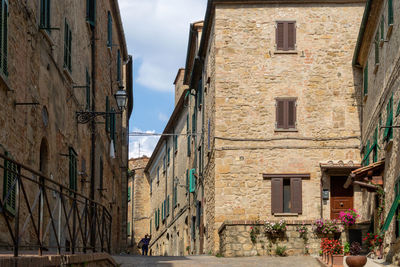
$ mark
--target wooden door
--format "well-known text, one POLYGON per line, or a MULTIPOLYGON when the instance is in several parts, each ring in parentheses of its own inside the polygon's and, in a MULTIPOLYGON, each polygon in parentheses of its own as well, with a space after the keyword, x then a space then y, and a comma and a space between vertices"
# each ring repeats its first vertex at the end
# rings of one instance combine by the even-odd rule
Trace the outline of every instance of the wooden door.
POLYGON ((347 176, 331 176, 331 202, 330 200, 331 206, 331 219, 338 219, 340 211, 345 211, 349 209, 353 209, 353 194, 354 196, 353 186, 349 186, 346 190, 343 186, 347 179, 347 176))

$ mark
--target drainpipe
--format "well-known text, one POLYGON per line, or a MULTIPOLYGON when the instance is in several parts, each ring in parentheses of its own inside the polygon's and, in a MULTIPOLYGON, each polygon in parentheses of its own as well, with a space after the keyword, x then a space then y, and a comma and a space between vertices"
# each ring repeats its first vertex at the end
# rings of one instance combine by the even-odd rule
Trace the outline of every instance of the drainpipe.
MULTIPOLYGON (((90 154, 91 162, 91 168, 90 189, 90 199, 95 200, 95 162, 96 140, 96 125, 94 120, 92 120, 90 125, 91 129, 91 156, 90 154)), ((95 29, 96 28, 92 27, 91 36, 91 52, 92 70, 91 74, 92 78, 92 106, 91 110, 94 111, 96 110, 96 103, 95 99, 96 89, 95 91, 96 85, 96 48, 95 29)), ((95 246, 96 239, 95 238, 96 233, 95 231, 96 227, 96 223, 94 219, 95 213, 95 208, 91 206, 91 211, 92 221, 94 224, 92 228, 91 227, 90 243, 92 247, 94 252, 96 251, 95 246)))

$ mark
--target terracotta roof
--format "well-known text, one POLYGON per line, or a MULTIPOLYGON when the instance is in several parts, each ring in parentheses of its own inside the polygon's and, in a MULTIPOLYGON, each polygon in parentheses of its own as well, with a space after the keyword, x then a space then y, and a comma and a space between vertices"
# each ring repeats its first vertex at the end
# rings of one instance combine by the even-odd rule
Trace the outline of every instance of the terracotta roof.
POLYGON ((362 177, 367 175, 368 172, 373 171, 378 171, 383 169, 385 164, 385 160, 383 158, 383 160, 370 164, 367 166, 362 167, 352 171, 348 177, 348 178, 345 184, 344 185, 345 188, 348 188, 356 178, 362 177))

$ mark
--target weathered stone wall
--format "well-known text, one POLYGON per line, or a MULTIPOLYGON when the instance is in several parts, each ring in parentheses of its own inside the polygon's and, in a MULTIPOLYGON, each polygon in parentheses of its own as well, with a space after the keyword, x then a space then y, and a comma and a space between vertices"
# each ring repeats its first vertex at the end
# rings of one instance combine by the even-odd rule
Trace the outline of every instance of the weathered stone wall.
MULTIPOLYGON (((355 82, 360 85, 359 96, 362 107, 362 146, 365 147, 368 141, 373 145, 375 130, 378 129, 378 160, 385 159, 384 183, 385 199, 385 206, 383 220, 387 217, 391 206, 395 198, 395 184, 399 176, 400 159, 398 155, 400 135, 398 129, 393 129, 393 139, 389 142, 384 142, 383 138, 385 129, 380 127, 386 125, 388 115, 387 110, 387 106, 391 97, 393 96, 393 125, 400 125, 400 120, 396 113, 400 99, 400 94, 398 89, 400 85, 399 72, 400 74, 400 24, 395 20, 390 34, 389 35, 388 14, 388 1, 382 1, 381 9, 372 11, 370 21, 377 17, 379 22, 373 26, 370 22, 365 29, 365 36, 370 35, 373 37, 369 40, 363 40, 361 51, 360 62, 363 62, 363 68, 368 64, 368 95, 364 96, 362 87, 363 83, 363 69, 356 69, 357 78, 355 82), (380 39, 381 29, 380 20, 383 16, 384 22, 384 32, 383 34, 385 41, 379 43, 379 63, 375 65, 375 49, 374 36, 378 33, 380 39)), ((396 263, 400 262, 400 243, 399 238, 396 238, 395 231, 396 215, 392 221, 387 232, 385 234, 384 253, 387 260, 396 263)), ((393 10, 394 14, 399 14, 400 10, 400 1, 393 1, 393 10)), ((369 157, 370 164, 373 160, 373 152, 369 157)), ((364 149, 363 158, 366 154, 368 150, 364 149)), ((378 0, 373 3, 381 5, 378 0)), ((370 206, 374 206, 373 202, 369 202, 370 206)), ((372 194, 365 192, 366 196, 372 194)))
POLYGON ((351 62, 364 4, 321 4, 315 5, 305 4, 301 5, 270 6, 266 5, 226 5, 216 6, 207 58, 212 59, 215 50, 215 60, 209 60, 205 69, 210 77, 212 94, 204 96, 214 115, 209 115, 213 126, 211 139, 215 141, 212 149, 215 159, 209 166, 215 166, 215 174, 209 173, 205 180, 210 186, 215 183, 215 197, 212 189, 207 193, 210 200, 215 199, 215 203, 207 203, 206 211, 208 218, 214 218, 214 242, 207 241, 206 251, 211 250, 216 253, 219 247, 219 242, 217 230, 225 220, 252 220, 273 218, 270 211, 271 199, 270 181, 262 178, 262 173, 309 173, 311 178, 303 181, 303 212, 296 217, 301 220, 319 218, 322 210, 324 218, 330 216, 321 206, 320 192, 321 172, 319 164, 328 160, 359 163, 359 120, 351 62), (287 132, 275 131, 275 97, 297 97, 297 131, 287 132), (296 20, 297 41, 296 52, 284 54, 275 52, 275 23, 279 20, 296 20))
POLYGON ((127 217, 130 224, 130 234, 128 231, 128 243, 129 251, 135 254, 142 254, 137 247, 137 245, 146 234, 150 234, 150 188, 148 179, 144 173, 144 169, 149 159, 148 157, 144 156, 143 157, 129 160, 129 168, 133 173, 128 182, 128 187, 131 191, 131 199, 128 203, 128 213, 127 217))
MULTIPOLYGON (((90 124, 85 125, 77 123, 75 112, 85 110, 86 89, 73 86, 86 86, 86 67, 92 77, 91 41, 91 30, 86 21, 86 1, 68 1, 51 6, 51 26, 60 29, 47 32, 39 29, 39 1, 10 1, 9 13, 8 60, 9 76, 0 76, 0 112, 0 123, 2 130, 0 137, 0 153, 8 151, 13 158, 35 170, 39 170, 41 147, 43 143, 43 170, 44 175, 68 187, 69 177, 68 150, 70 146, 77 152, 78 181, 77 191, 89 197, 90 193, 91 160, 90 124), (65 70, 63 66, 64 56, 64 22, 66 18, 72 31, 72 72, 65 70), (14 102, 36 102, 40 105, 15 106, 14 102), (43 120, 43 110, 47 110, 48 120, 43 120)), ((125 246, 126 232, 122 218, 125 213, 126 193, 126 183, 124 189, 122 181, 126 181, 126 169, 120 166, 127 166, 127 150, 121 148, 127 146, 127 121, 121 122, 121 116, 116 115, 116 159, 110 159, 110 138, 103 125, 104 119, 100 118, 96 119, 96 147, 94 155, 95 161, 95 199, 110 209, 113 218, 112 231, 112 251, 118 251, 125 246), (100 157, 103 161, 103 188, 100 188, 100 157)), ((121 36, 122 30, 117 27, 118 13, 112 1, 100 1, 97 6, 97 25, 95 29, 96 55, 95 77, 91 80, 96 82, 95 94, 91 91, 91 99, 95 99, 96 111, 105 111, 105 95, 109 96, 111 106, 118 110, 113 95, 117 91, 116 74, 116 52, 120 48, 123 59, 127 58, 121 36), (110 53, 106 45, 107 33, 107 10, 110 10, 114 19, 113 27, 113 49, 110 53)), ((28 197, 32 204, 38 189, 31 185, 28 189, 28 197)), ((36 244, 34 234, 22 238, 21 242, 36 244)), ((0 239, 6 242, 10 240, 7 230, 3 229, 0 239)), ((26 207, 21 207, 21 218, 28 218, 26 207)), ((3 172, 1 172, 0 187, 3 188, 3 172)), ((65 246, 65 236, 62 236, 62 245, 65 246)), ((28 223, 28 232, 33 230, 28 223)), ((46 226, 48 217, 45 212, 46 226)))
MULTIPOLYGON (((312 229, 312 221, 299 221, 293 220, 287 222, 287 229, 284 233, 273 235, 265 232, 264 223, 257 221, 227 221, 219 228, 220 250, 221 255, 226 257, 245 256, 276 255, 276 251, 277 245, 281 247, 285 246, 287 255, 305 255, 303 254, 319 255, 321 239, 328 236, 319 235, 315 234, 312 229), (304 224, 307 228, 307 233, 303 236, 297 231, 297 227, 304 224), (253 228, 255 235, 255 240, 253 241, 250 234, 253 228)), ((343 244, 349 240, 348 231, 346 230, 340 234, 339 240, 343 244)), ((368 227, 368 225, 357 225, 355 228, 362 230, 362 237, 365 237, 368 227)), ((331 235, 329 238, 333 238, 331 235)))

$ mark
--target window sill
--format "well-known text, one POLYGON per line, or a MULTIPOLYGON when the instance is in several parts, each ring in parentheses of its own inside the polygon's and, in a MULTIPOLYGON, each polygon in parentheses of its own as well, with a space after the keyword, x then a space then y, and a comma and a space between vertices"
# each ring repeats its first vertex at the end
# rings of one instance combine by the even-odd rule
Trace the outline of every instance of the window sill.
POLYGON ((300 215, 297 213, 274 213, 273 215, 277 217, 297 217, 300 215))
POLYGON ((379 68, 380 64, 378 63, 376 63, 374 68, 374 72, 372 73, 376 74, 379 68))
POLYGON ((273 131, 278 132, 298 132, 298 129, 276 129, 273 131))
POLYGON ((272 53, 277 54, 298 54, 298 51, 296 50, 291 50, 285 51, 281 50, 277 50, 272 53))
POLYGON ((388 27, 386 38, 387 42, 389 40, 392 34, 393 28, 393 24, 390 24, 388 27))

